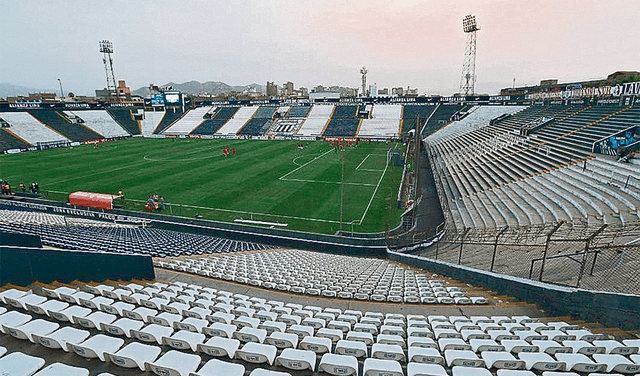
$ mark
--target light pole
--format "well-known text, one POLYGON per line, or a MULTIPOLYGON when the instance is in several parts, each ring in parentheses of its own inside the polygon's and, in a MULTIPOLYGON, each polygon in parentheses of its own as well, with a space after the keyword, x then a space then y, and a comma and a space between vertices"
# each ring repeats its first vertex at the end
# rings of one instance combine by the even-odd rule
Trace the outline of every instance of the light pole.
POLYGON ((344 155, 343 150, 345 149, 339 149, 340 151, 340 157, 342 166, 341 167, 341 187, 340 214, 340 232, 342 231, 343 219, 343 212, 344 190, 344 155))
POLYGON ((64 98, 64 94, 61 80, 60 78, 57 78, 58 82, 59 82, 61 94, 61 98, 64 98))

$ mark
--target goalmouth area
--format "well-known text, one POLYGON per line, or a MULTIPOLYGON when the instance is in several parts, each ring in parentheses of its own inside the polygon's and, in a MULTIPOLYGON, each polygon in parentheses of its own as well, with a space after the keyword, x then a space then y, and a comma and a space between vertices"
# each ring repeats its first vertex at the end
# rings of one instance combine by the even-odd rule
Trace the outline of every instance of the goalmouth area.
POLYGON ((138 138, 100 144, 97 149, 90 145, 0 156, 1 178, 10 182, 15 189, 20 183, 38 182, 44 197, 65 202, 69 193, 75 191, 90 191, 104 193, 124 192, 126 198, 125 209, 142 211, 149 196, 156 194, 165 198, 165 209, 160 213, 188 217, 200 217, 218 221, 247 223, 317 233, 333 234, 338 231, 366 233, 379 232, 398 226, 403 209, 397 209, 397 199, 403 168, 390 161, 389 150, 395 148, 404 157, 404 146, 399 143, 359 143, 341 150, 324 141, 258 140, 217 139, 213 140, 181 139, 144 139, 138 138), (224 157, 222 149, 236 149, 237 155, 224 157))

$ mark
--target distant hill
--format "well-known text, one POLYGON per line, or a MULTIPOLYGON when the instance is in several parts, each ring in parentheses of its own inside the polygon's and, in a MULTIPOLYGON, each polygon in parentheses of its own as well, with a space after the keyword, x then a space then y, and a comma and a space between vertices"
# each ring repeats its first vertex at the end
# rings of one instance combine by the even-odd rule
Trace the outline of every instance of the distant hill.
MULTIPOLYGON (((215 95, 232 92, 240 92, 252 90, 260 92, 262 91, 262 85, 253 83, 253 84, 241 86, 232 86, 222 82, 209 81, 207 82, 201 83, 197 81, 190 81, 181 84, 170 82, 161 86, 172 86, 174 90, 177 90, 187 94, 201 94, 206 93, 215 95)), ((150 93, 148 87, 143 87, 133 91, 132 94, 139 95, 145 97, 150 93)))
POLYGON ((30 93, 38 93, 42 92, 53 93, 57 93, 56 89, 45 89, 47 90, 26 87, 22 86, 15 85, 8 83, 0 83, 0 97, 5 98, 11 96, 16 96, 21 95, 26 96, 30 93))

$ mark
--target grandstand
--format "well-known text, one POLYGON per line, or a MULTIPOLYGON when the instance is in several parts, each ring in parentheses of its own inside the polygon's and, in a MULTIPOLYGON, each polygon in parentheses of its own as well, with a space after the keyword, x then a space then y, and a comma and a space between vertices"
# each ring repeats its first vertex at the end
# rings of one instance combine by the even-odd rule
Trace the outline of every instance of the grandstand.
POLYGON ((245 107, 241 107, 215 134, 228 135, 237 135, 240 130, 244 127, 244 125, 250 121, 258 111, 260 107, 254 107, 249 106, 245 107))
POLYGON ((117 123, 131 135, 141 135, 140 126, 138 121, 132 119, 132 110, 124 108, 110 107, 106 109, 107 111, 117 123))
POLYGON ((15 137, 19 138, 30 145, 34 145, 45 142, 54 142, 59 141, 68 142, 69 140, 61 134, 49 128, 45 125, 26 112, 0 112, 0 119, 2 119, 10 126, 3 131, 9 132, 15 137))
POLYGON ((204 120, 205 114, 214 112, 215 108, 206 106, 204 107, 200 107, 191 110, 185 113, 179 120, 175 122, 167 129, 163 132, 164 134, 181 135, 189 134, 201 124, 204 120))
POLYGON ((261 106, 255 113, 249 122, 246 123, 239 132, 238 134, 241 135, 259 136, 264 134, 266 130, 270 127, 273 121, 273 117, 279 107, 275 106, 261 106))
POLYGON ((310 106, 305 106, 300 105, 296 106, 280 106, 277 112, 279 116, 279 118, 273 122, 268 131, 269 134, 284 135, 292 135, 296 133, 306 118, 311 108, 310 106))
MULTIPOLYGON (((173 107, 172 108, 168 108, 164 111, 162 119, 158 122, 156 128, 154 128, 153 134, 161 134, 171 126, 175 122, 185 114, 181 109, 173 107)), ((158 114, 154 114, 154 121, 156 116, 158 114)))
POLYGON ((359 105, 346 104, 336 106, 330 121, 322 135, 328 136, 351 137, 355 136, 359 128, 360 120, 357 116, 359 105))
POLYGON ((13 150, 18 149, 25 148, 29 146, 26 142, 15 136, 9 132, 4 128, 0 128, 0 151, 13 150))
POLYGON ((331 118, 335 108, 335 105, 321 105, 315 104, 308 113, 307 118, 299 129, 297 134, 303 136, 321 136, 331 118))
POLYGON ((82 111, 63 111, 69 117, 75 117, 81 119, 86 127, 106 138, 131 136, 127 131, 126 131, 104 110, 86 110, 82 111))
POLYGON ((211 118, 205 120, 196 128, 190 134, 199 135, 211 135, 215 133, 238 111, 239 107, 237 106, 229 106, 227 107, 222 107, 218 108, 214 113, 213 111, 211 118))
POLYGON ((70 140, 80 142, 88 140, 93 140, 102 138, 101 135, 84 126, 82 123, 73 123, 66 117, 57 111, 45 110, 32 110, 28 113, 44 124, 50 127, 70 140))
POLYGON ((399 133, 400 122, 402 115, 402 105, 374 105, 373 108, 371 118, 364 119, 358 132, 357 136, 374 138, 372 137, 391 138, 398 137, 399 133))
POLYGON ((144 118, 141 123, 141 129, 143 137, 150 137, 154 132, 159 127, 165 116, 165 111, 144 111, 144 118))
POLYGON ((406 104, 403 106, 402 117, 402 128, 403 134, 407 134, 411 130, 415 130, 417 120, 420 119, 421 125, 428 120, 433 111, 438 107, 434 104, 406 104))

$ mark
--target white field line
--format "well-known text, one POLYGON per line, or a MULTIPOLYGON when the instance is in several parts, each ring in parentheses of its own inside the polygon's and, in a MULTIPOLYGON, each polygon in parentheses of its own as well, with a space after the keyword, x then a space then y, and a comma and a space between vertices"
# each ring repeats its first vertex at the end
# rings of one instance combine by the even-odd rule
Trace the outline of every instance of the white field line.
MULTIPOLYGON (((341 182, 327 181, 310 180, 302 179, 282 179, 282 178, 279 180, 288 181, 304 182, 315 183, 335 184, 339 185, 342 184, 341 182)), ((375 186, 374 184, 364 183, 356 183, 344 182, 345 185, 364 186, 375 186)), ((381 171, 383 170, 378 170, 381 171)))
POLYGON ((300 169, 311 163, 324 156, 332 151, 332 149, 331 149, 326 152, 322 154, 308 162, 300 166, 286 174, 279 178, 279 180, 285 180, 286 177, 300 169))
POLYGON ((357 171, 361 166, 371 155, 372 154, 368 154, 361 162, 356 168, 357 171))
POLYGON ((362 221, 363 222, 375 196, 378 190, 379 186, 385 175, 389 164, 389 159, 387 159, 387 162, 384 169, 383 173, 382 173, 380 178, 365 210, 358 224, 358 225, 362 225, 362 221))

